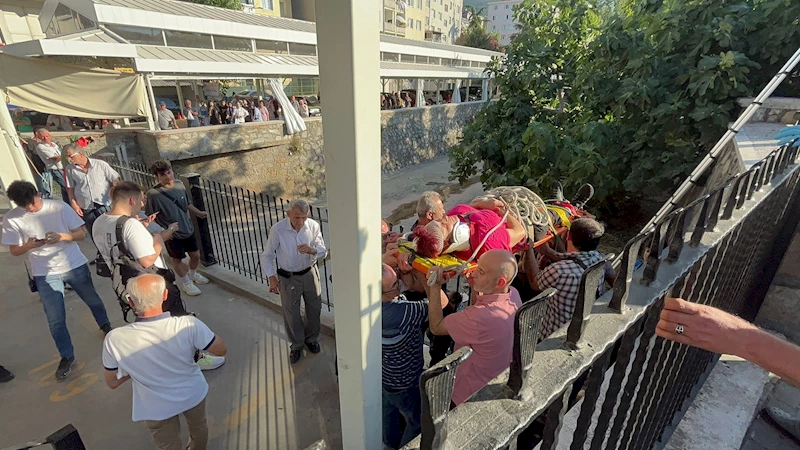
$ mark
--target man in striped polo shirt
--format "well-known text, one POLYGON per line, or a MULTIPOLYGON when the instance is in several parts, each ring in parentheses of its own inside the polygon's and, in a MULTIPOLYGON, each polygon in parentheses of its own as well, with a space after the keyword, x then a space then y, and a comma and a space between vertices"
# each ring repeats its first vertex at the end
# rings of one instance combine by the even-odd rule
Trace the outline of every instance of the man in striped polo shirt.
MULTIPOLYGON (((383 421, 383 441, 386 447, 394 449, 400 448, 421 432, 420 416, 421 403, 419 385, 419 378, 423 370, 423 334, 422 325, 428 316, 428 300, 412 301, 408 300, 403 293, 403 283, 393 268, 383 263, 382 282, 382 362, 383 384, 382 399, 383 421), (405 427, 401 426, 400 415, 403 416, 405 427)), ((442 296, 440 308, 447 305, 447 296, 442 296)), ((413 278, 404 281, 409 284, 413 283, 413 278)))

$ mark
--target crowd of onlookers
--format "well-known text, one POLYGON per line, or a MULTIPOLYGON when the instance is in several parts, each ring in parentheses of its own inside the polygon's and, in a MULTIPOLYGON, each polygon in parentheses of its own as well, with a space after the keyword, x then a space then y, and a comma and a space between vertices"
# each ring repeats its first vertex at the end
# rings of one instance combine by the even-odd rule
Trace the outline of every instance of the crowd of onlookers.
MULTIPOLYGON (((197 96, 194 103, 188 98, 176 119, 174 112, 168 109, 165 102, 160 102, 157 117, 159 126, 162 130, 167 129, 179 128, 177 120, 185 119, 188 127, 196 127, 213 125, 236 124, 255 122, 266 122, 272 120, 282 120, 284 115, 282 106, 275 97, 268 99, 249 97, 241 97, 237 95, 229 100, 224 99, 219 101, 212 100, 206 101, 197 96)), ((298 99, 294 96, 290 96, 288 101, 301 118, 307 118, 311 115, 306 99, 298 99)))

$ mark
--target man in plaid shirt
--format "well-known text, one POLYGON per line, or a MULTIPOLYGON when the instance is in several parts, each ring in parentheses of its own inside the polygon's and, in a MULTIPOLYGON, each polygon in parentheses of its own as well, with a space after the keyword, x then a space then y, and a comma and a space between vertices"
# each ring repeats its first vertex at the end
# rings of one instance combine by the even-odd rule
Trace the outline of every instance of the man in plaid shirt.
MULTIPOLYGON (((542 291, 548 288, 554 288, 558 291, 549 299, 544 318, 543 330, 541 336, 547 337, 571 320, 578 297, 581 277, 586 269, 603 258, 603 255, 596 250, 604 233, 604 226, 592 218, 583 218, 573 221, 569 233, 568 244, 575 248, 577 252, 561 253, 556 252, 550 247, 544 244, 536 250, 555 262, 540 271, 538 261, 531 255, 526 263, 527 276, 532 288, 536 291, 542 291)), ((605 279, 612 284, 615 276, 612 266, 607 261, 605 279)), ((600 293, 605 290, 605 286, 601 284, 600 293)))

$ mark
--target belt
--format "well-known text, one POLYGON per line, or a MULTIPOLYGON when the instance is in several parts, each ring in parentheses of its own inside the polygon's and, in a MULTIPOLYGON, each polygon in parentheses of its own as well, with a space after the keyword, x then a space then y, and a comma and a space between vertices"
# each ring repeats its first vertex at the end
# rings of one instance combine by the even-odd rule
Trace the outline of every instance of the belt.
POLYGON ((313 266, 310 267, 301 271, 293 272, 288 271, 278 268, 277 270, 277 274, 282 277, 286 278, 290 278, 292 276, 298 276, 303 275, 309 272, 313 266))

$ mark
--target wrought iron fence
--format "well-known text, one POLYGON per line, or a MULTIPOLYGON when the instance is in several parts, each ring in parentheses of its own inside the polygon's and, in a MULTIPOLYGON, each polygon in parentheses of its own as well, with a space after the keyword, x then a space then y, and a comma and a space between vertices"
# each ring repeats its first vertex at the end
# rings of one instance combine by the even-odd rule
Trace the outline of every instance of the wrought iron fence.
MULTIPOLYGON (((286 208, 289 202, 285 199, 202 178, 196 174, 189 174, 182 177, 191 193, 194 204, 208 213, 207 220, 197 220, 196 234, 201 245, 201 258, 205 265, 220 264, 239 274, 266 284, 267 280, 262 271, 260 257, 266 246, 270 228, 276 223, 286 217, 286 208)), ((120 161, 113 157, 106 159, 120 174, 123 179, 135 182, 147 188, 157 184, 156 177, 142 164, 120 161)), ((333 304, 331 266, 330 257, 318 262, 323 302, 331 309, 333 304)), ((326 208, 311 207, 310 217, 320 223, 323 238, 328 246, 328 212, 326 208)))
POLYGON ((620 257, 618 276, 611 292, 596 300, 596 286, 602 282, 602 264, 586 270, 572 323, 541 341, 541 305, 552 292, 546 292, 521 309, 516 318, 513 359, 507 379, 503 374, 469 400, 450 410, 453 374, 464 355, 454 355, 426 371, 420 380, 423 399, 423 434, 405 448, 456 449, 540 448, 601 449, 641 449, 662 448, 715 364, 719 355, 657 337, 654 330, 667 295, 716 307, 752 320, 758 311, 800 220, 800 167, 795 164, 799 149, 784 145, 745 172, 733 177, 725 186, 672 213, 629 242, 620 257), (643 268, 633 270, 638 258, 646 260, 643 268))

